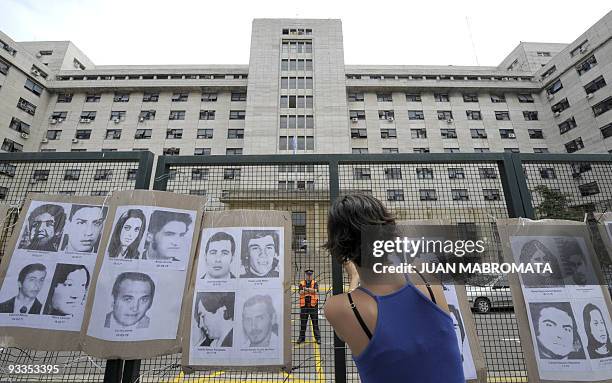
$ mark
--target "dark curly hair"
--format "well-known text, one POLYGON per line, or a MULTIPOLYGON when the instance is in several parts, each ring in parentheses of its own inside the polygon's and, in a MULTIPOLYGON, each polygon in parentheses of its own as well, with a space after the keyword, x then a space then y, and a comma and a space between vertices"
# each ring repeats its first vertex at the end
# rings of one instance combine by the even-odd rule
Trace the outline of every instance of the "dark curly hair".
POLYGON ((361 232, 368 226, 395 226, 395 218, 387 209, 381 201, 370 195, 364 194, 349 194, 335 200, 332 204, 329 210, 327 227, 328 235, 328 239, 324 246, 338 262, 343 263, 351 261, 361 268, 361 232))

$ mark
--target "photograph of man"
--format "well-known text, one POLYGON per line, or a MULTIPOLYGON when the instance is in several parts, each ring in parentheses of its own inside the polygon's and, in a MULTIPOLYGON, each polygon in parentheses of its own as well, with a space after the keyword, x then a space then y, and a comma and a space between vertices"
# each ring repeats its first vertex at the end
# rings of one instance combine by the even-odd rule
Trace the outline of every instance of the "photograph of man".
POLYGON ((73 252, 84 252, 88 253, 97 252, 103 226, 107 211, 106 207, 90 205, 78 205, 74 204, 71 208, 69 215, 61 248, 63 250, 73 252))
POLYGON ((461 354, 462 360, 464 360, 464 348, 465 336, 466 336, 464 327, 459 310, 458 308, 451 304, 448 304, 450 315, 453 321, 453 324, 458 343, 461 354))
POLYGON ((104 327, 109 328, 124 328, 128 327, 139 328, 148 328, 150 323, 150 319, 146 314, 151 307, 153 302, 155 291, 155 284, 149 275, 138 272, 125 272, 118 275, 114 283, 112 290, 112 311, 106 314, 105 323, 104 327))
POLYGON ((570 284, 580 286, 584 286, 587 284, 593 285, 598 284, 594 274, 589 268, 581 247, 575 239, 571 238, 564 238, 558 245, 562 267, 566 280, 566 284, 570 284))
POLYGON ((241 261, 245 272, 239 276, 242 278, 268 278, 279 277, 280 274, 278 270, 279 260, 279 235, 277 231, 271 230, 245 230, 242 232, 241 261))
POLYGON ((41 314, 42 305, 37 296, 41 290, 47 275, 47 271, 46 266, 40 263, 26 265, 19 273, 18 278, 18 292, 16 296, 4 302, 0 303, 0 313, 41 314))
POLYGON ((195 318, 197 326, 200 332, 200 338, 197 343, 200 347, 232 347, 233 343, 233 329, 235 297, 235 292, 199 292, 196 296, 196 301, 194 309, 195 318))
POLYGON ((525 287, 533 288, 544 287, 560 287, 564 286, 563 279, 563 274, 556 256, 539 240, 529 240, 522 246, 519 259, 522 264, 530 264, 534 265, 537 263, 543 264, 547 263, 550 265, 552 272, 540 273, 522 273, 521 276, 525 287))
POLYGON ((114 227, 108 247, 108 255, 110 258, 129 259, 139 259, 140 255, 138 249, 141 240, 144 234, 146 223, 146 218, 141 209, 130 209, 121 214, 114 227))
POLYGON ((204 251, 204 262, 206 266, 206 271, 200 279, 216 280, 223 279, 232 279, 237 277, 230 271, 236 250, 236 243, 233 236, 223 231, 218 231, 209 238, 204 251))
POLYGON ((145 251, 141 259, 160 260, 170 260, 176 262, 186 259, 189 253, 190 238, 186 237, 193 219, 188 214, 169 211, 155 210, 151 215, 145 245, 145 251))
POLYGON ((73 316, 83 311, 90 280, 90 273, 84 265, 59 263, 56 267, 51 284, 50 291, 43 310, 43 315, 73 316))
POLYGON ((577 330, 577 326, 569 302, 548 302, 544 303, 529 303, 533 328, 535 333, 540 359, 585 359, 583 347, 577 330))
POLYGON ((305 340, 305 333, 307 328, 309 317, 311 322, 312 328, 316 342, 320 345, 320 332, 318 324, 318 295, 319 289, 317 281, 313 279, 314 270, 310 269, 304 270, 305 278, 299 282, 299 293, 300 315, 300 328, 299 337, 297 343, 303 343, 305 340))
POLYGON ((27 219, 27 226, 24 231, 21 241, 18 248, 22 249, 44 251, 57 251, 61 240, 66 218, 66 215, 62 206, 51 204, 43 204, 33 209, 27 219))
POLYGON ((605 318, 600 308, 590 302, 585 307, 583 311, 583 316, 585 331, 587 335, 587 349, 591 359, 598 359, 612 356, 612 344, 608 330, 605 322, 605 318))
POLYGON ((251 297, 244 302, 242 313, 242 321, 243 329, 246 339, 244 347, 277 347, 278 343, 278 334, 279 328, 277 320, 277 315, 270 295, 263 295, 259 294, 251 297))

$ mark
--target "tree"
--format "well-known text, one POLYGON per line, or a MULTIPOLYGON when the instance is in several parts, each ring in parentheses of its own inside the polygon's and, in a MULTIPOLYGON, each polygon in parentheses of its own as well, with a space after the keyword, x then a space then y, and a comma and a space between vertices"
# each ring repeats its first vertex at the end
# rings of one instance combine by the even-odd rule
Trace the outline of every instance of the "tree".
POLYGON ((539 194, 542 200, 536 208, 537 216, 543 219, 564 219, 582 221, 584 216, 584 211, 578 207, 570 206, 571 198, 566 194, 559 191, 553 190, 544 185, 538 185, 533 190, 539 194))

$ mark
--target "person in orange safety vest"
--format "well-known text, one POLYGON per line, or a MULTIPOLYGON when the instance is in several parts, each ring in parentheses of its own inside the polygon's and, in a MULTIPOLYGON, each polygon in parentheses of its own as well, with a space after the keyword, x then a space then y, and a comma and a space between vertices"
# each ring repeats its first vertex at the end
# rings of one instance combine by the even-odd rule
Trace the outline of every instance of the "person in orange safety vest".
POLYGON ((320 332, 318 324, 318 292, 319 290, 317 282, 313 278, 314 271, 308 268, 305 272, 305 279, 301 280, 299 284, 300 308, 300 331, 298 341, 297 343, 303 343, 305 340, 305 334, 308 323, 308 318, 310 318, 315 339, 318 344, 320 344, 320 332))

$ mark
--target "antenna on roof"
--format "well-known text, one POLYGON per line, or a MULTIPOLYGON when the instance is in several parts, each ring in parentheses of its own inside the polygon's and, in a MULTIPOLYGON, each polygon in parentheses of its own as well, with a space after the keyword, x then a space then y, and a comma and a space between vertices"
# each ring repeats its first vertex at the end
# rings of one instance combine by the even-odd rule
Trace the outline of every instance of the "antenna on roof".
POLYGON ((474 57, 475 57, 476 65, 479 66, 479 62, 476 49, 473 38, 471 30, 471 28, 468 16, 466 16, 466 23, 473 51, 474 57))

